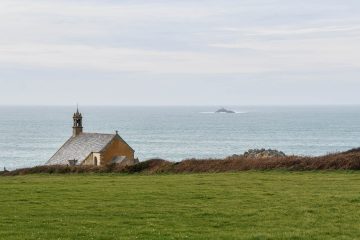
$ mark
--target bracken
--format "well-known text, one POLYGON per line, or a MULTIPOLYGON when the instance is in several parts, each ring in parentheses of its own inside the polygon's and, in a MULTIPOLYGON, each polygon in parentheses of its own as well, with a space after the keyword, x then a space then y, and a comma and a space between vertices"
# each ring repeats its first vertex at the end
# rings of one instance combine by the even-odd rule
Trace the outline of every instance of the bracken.
POLYGON ((158 159, 154 159, 142 162, 132 166, 120 166, 115 164, 104 166, 39 166, 31 168, 18 169, 13 171, 6 171, 0 172, 0 175, 7 176, 44 173, 51 174, 67 174, 90 173, 124 173, 128 174, 141 173, 148 174, 171 173, 194 173, 231 172, 253 170, 272 170, 279 169, 295 171, 324 170, 360 170, 360 149, 354 149, 345 152, 330 154, 318 157, 310 157, 292 156, 280 157, 258 158, 248 158, 242 155, 236 155, 222 159, 190 159, 179 162, 175 162, 158 159))

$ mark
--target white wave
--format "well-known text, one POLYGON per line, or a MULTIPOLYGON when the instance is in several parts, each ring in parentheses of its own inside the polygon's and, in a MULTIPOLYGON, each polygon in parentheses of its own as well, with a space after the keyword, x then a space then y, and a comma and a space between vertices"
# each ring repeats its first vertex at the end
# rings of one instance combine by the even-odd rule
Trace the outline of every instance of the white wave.
POLYGON ((245 114, 249 112, 239 111, 235 111, 235 113, 223 113, 209 112, 200 112, 200 114, 231 114, 229 115, 234 114, 245 114))
POLYGON ((248 112, 239 111, 235 111, 235 114, 247 114, 248 112))

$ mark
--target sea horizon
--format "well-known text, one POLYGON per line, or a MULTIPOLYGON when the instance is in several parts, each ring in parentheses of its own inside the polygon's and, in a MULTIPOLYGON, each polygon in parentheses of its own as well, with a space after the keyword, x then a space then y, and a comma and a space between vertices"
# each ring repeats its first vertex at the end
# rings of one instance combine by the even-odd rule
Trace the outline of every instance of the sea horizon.
MULTIPOLYGON (((357 105, 345 106, 233 106, 226 105, 212 106, 84 106, 79 106, 84 118, 84 132, 114 133, 117 129, 120 134, 135 150, 135 154, 142 161, 153 158, 160 158, 172 161, 178 161, 191 158, 222 158, 235 154, 241 154, 249 149, 264 148, 270 148, 282 151, 289 155, 317 156, 346 150, 360 146, 360 127, 357 120, 360 116, 360 109, 357 105), (209 114, 217 110, 221 106, 235 111, 239 114, 209 114)), ((8 107, 0 106, 0 151, 4 153, 0 162, 0 167, 11 169, 36 166, 44 164, 71 135, 72 115, 77 106, 34 106, 12 106, 8 107)))

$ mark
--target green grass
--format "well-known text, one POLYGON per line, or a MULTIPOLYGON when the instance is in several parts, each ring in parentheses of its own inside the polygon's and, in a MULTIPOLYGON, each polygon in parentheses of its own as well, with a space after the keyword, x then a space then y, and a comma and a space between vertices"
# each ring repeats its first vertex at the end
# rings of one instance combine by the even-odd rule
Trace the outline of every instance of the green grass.
POLYGON ((10 177, 0 177, 0 239, 149 239, 303 239, 360 239, 360 172, 293 172, 271 171, 268 172, 243 172, 228 174, 133 175, 33 175, 10 177))

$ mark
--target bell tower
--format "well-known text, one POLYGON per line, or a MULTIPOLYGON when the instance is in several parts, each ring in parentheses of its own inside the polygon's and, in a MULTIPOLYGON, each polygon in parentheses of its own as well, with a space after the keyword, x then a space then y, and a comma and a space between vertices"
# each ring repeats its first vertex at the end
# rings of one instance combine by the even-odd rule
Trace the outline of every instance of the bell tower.
POLYGON ((75 114, 74 112, 73 119, 73 137, 75 137, 82 133, 83 132, 82 119, 82 115, 79 111, 77 106, 77 110, 75 114))

